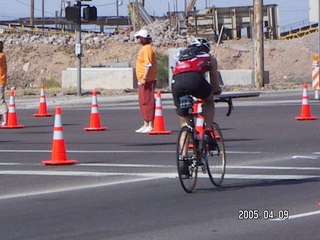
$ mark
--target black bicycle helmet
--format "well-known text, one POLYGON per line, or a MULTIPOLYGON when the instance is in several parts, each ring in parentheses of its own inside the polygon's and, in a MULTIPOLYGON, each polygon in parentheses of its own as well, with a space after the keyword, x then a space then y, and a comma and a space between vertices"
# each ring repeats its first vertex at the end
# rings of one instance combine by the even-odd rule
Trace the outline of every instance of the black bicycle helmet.
POLYGON ((194 39, 190 42, 189 47, 195 47, 199 48, 204 51, 207 52, 209 52, 211 48, 209 41, 203 38, 196 38, 194 39))

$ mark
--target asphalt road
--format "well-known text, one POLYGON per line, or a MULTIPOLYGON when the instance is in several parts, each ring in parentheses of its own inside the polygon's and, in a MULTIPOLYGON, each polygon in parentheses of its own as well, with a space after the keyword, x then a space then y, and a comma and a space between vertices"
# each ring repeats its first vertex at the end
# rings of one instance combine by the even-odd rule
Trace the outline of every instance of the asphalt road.
MULTIPOLYGON (((0 129, 0 240, 107 240, 148 240, 199 239, 203 240, 222 239, 300 239, 317 239, 320 233, 318 225, 320 210, 319 183, 320 176, 319 121, 298 121, 293 118, 300 115, 302 91, 265 93, 258 98, 234 99, 235 108, 230 117, 225 116, 227 109, 223 104, 218 104, 216 110, 216 120, 222 128, 226 142, 227 154, 227 173, 222 188, 213 187, 207 176, 201 174, 195 193, 186 194, 180 186, 177 177, 175 163, 175 144, 178 132, 178 124, 171 100, 163 100, 163 105, 166 129, 173 130, 171 134, 153 136, 133 133, 142 124, 136 102, 102 102, 99 107, 102 125, 109 129, 102 132, 87 132, 82 130, 89 125, 90 107, 83 104, 64 105, 62 111, 62 121, 69 160, 78 160, 76 165, 60 166, 44 166, 41 161, 50 159, 54 117, 48 118, 36 118, 31 115, 37 111, 37 106, 24 108, 16 107, 19 123, 26 126, 20 129, 0 129)), ((310 98, 311 113, 320 119, 320 102, 310 98)), ((53 106, 48 106, 50 112, 54 112, 53 106)))

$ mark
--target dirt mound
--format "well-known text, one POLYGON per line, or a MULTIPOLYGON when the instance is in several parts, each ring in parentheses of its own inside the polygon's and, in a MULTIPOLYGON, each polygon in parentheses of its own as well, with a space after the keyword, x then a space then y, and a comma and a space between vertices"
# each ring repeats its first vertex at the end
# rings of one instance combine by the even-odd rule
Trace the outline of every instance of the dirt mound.
MULTIPOLYGON (((76 58, 74 52, 74 45, 69 43, 72 41, 70 37, 61 40, 62 44, 57 44, 57 37, 34 37, 19 35, 19 37, 13 37, 5 39, 5 50, 8 62, 9 80, 8 86, 24 87, 37 87, 45 80, 49 80, 61 82, 61 73, 64 69, 76 66, 76 58)), ((317 51, 317 32, 300 39, 286 40, 269 40, 265 41, 265 70, 268 70, 270 74, 270 84, 265 88, 270 89, 300 88, 303 82, 311 82, 312 55, 317 51)), ((84 56, 82 59, 82 67, 88 67, 100 65, 104 65, 108 62, 129 62, 133 67, 139 48, 129 34, 122 37, 118 36, 108 37, 104 35, 99 35, 85 36, 84 51, 84 56)), ((253 42, 249 39, 226 41, 217 46, 215 44, 212 48, 212 53, 218 58, 219 69, 253 69, 253 42)), ((186 41, 179 40, 179 45, 171 39, 175 46, 161 46, 161 44, 156 44, 155 49, 162 53, 167 54, 169 48, 174 47, 185 47, 186 41)), ((179 39, 183 37, 179 35, 179 39)))

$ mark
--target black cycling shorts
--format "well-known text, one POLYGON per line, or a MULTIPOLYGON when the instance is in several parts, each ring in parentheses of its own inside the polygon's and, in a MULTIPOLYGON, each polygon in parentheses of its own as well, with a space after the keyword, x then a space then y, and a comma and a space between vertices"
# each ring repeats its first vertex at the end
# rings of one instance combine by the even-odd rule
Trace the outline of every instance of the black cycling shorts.
POLYGON ((211 86, 202 74, 198 72, 184 72, 186 73, 181 73, 174 76, 173 78, 171 87, 173 96, 174 103, 176 107, 177 114, 180 116, 187 116, 188 114, 187 110, 182 110, 180 109, 180 105, 179 98, 186 95, 191 95, 197 98, 205 99, 209 96, 212 90, 211 86))

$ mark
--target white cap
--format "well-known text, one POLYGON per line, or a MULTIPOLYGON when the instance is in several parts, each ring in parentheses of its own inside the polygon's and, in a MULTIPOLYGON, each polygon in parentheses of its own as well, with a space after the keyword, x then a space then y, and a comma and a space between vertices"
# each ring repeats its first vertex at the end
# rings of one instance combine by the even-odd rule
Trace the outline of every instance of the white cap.
POLYGON ((146 29, 142 29, 140 30, 134 34, 134 38, 135 37, 150 38, 148 31, 146 29))

